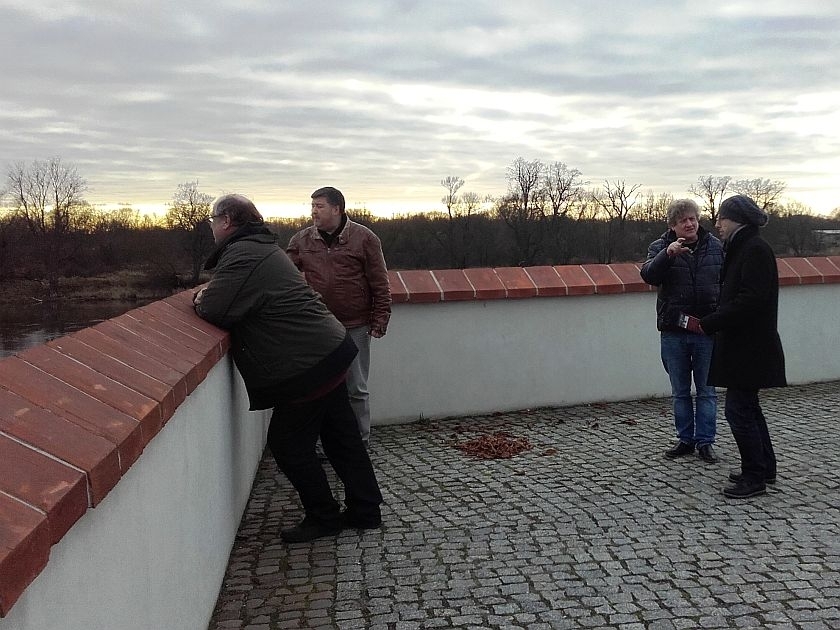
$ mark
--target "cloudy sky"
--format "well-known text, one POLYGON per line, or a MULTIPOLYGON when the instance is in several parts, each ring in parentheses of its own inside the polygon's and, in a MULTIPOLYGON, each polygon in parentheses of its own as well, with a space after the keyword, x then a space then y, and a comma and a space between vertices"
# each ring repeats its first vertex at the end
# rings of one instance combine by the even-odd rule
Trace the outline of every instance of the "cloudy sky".
POLYGON ((787 196, 825 213, 840 205, 840 3, 835 0, 637 0, 633 2, 592 0, 357 0, 176 0, 0 0, 0 183, 12 163, 60 157, 88 180, 87 199, 93 203, 164 207, 180 183, 197 180, 204 193, 241 192, 252 197, 261 209, 305 214, 311 190, 326 184, 343 189, 352 208, 364 206, 380 214, 440 208, 441 179, 452 174, 467 180, 462 191, 499 195, 506 189, 505 170, 517 157, 567 163, 594 187, 613 180, 683 197, 701 174, 779 180, 787 183, 787 196))

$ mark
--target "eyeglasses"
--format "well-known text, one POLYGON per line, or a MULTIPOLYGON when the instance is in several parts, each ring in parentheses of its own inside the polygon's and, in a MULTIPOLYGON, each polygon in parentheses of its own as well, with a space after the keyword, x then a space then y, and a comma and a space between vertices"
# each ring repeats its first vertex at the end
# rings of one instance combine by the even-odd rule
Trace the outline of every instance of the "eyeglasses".
POLYGON ((207 221, 212 222, 213 220, 214 219, 219 217, 226 216, 226 214, 224 213, 219 213, 217 214, 211 214, 207 217, 207 221))

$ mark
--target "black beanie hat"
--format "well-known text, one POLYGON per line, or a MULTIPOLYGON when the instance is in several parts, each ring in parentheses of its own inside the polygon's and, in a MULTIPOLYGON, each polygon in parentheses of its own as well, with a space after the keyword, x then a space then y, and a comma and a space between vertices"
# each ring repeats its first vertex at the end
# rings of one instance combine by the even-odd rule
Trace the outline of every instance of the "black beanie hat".
POLYGON ((718 214, 719 218, 728 219, 741 224, 755 225, 760 227, 766 225, 769 219, 769 215, 764 211, 750 198, 744 195, 736 195, 725 200, 721 203, 718 214))

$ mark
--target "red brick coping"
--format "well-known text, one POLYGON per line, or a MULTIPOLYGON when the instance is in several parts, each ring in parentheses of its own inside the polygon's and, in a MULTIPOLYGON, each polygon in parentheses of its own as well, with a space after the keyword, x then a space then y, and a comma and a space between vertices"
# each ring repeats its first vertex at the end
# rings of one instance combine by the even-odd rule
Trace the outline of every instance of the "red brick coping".
MULTIPOLYGON (((0 361, 0 617, 5 616, 24 590, 46 566, 52 545, 60 540, 87 510, 96 506, 110 492, 178 407, 229 349, 229 335, 195 316, 192 306, 192 291, 186 291, 0 361)), ((394 304, 649 292, 655 290, 640 280, 638 263, 580 265, 389 272, 394 304)), ((840 283, 840 256, 781 259, 777 260, 781 285, 840 283)))
MULTIPOLYGON (((607 264, 462 269, 389 271, 393 303, 421 303, 532 297, 627 293, 656 291, 640 279, 640 263, 607 264)), ((781 285, 840 283, 840 256, 777 259, 781 285)))

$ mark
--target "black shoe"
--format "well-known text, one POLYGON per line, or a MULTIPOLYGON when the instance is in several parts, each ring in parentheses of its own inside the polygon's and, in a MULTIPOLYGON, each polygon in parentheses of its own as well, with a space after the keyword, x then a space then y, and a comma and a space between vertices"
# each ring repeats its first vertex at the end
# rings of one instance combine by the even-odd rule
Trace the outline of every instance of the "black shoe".
POLYGON ((700 446, 698 450, 698 457, 704 461, 708 463, 715 463, 719 461, 711 444, 705 444, 700 446))
POLYGON ((742 480, 742 481, 723 488, 722 492, 727 498, 743 499, 765 494, 766 492, 766 487, 764 483, 747 483, 742 480))
POLYGON ((346 528, 361 529, 376 529, 380 527, 382 522, 381 515, 365 516, 361 516, 353 513, 346 509, 342 514, 342 519, 343 523, 346 528))
POLYGON ((333 524, 322 523, 306 517, 297 525, 288 529, 282 530, 280 534, 284 541, 289 543, 306 542, 324 537, 333 536, 339 533, 343 528, 341 523, 333 524))
POLYGON ((675 458, 690 454, 694 452, 694 446, 681 441, 679 441, 674 447, 670 449, 665 451, 665 456, 668 458, 675 458))
MULTIPOLYGON (((735 483, 739 483, 743 478, 742 473, 738 470, 731 470, 728 476, 729 480, 735 483)), ((776 483, 776 475, 772 473, 772 476, 769 476, 764 479, 765 484, 771 485, 776 483)))

